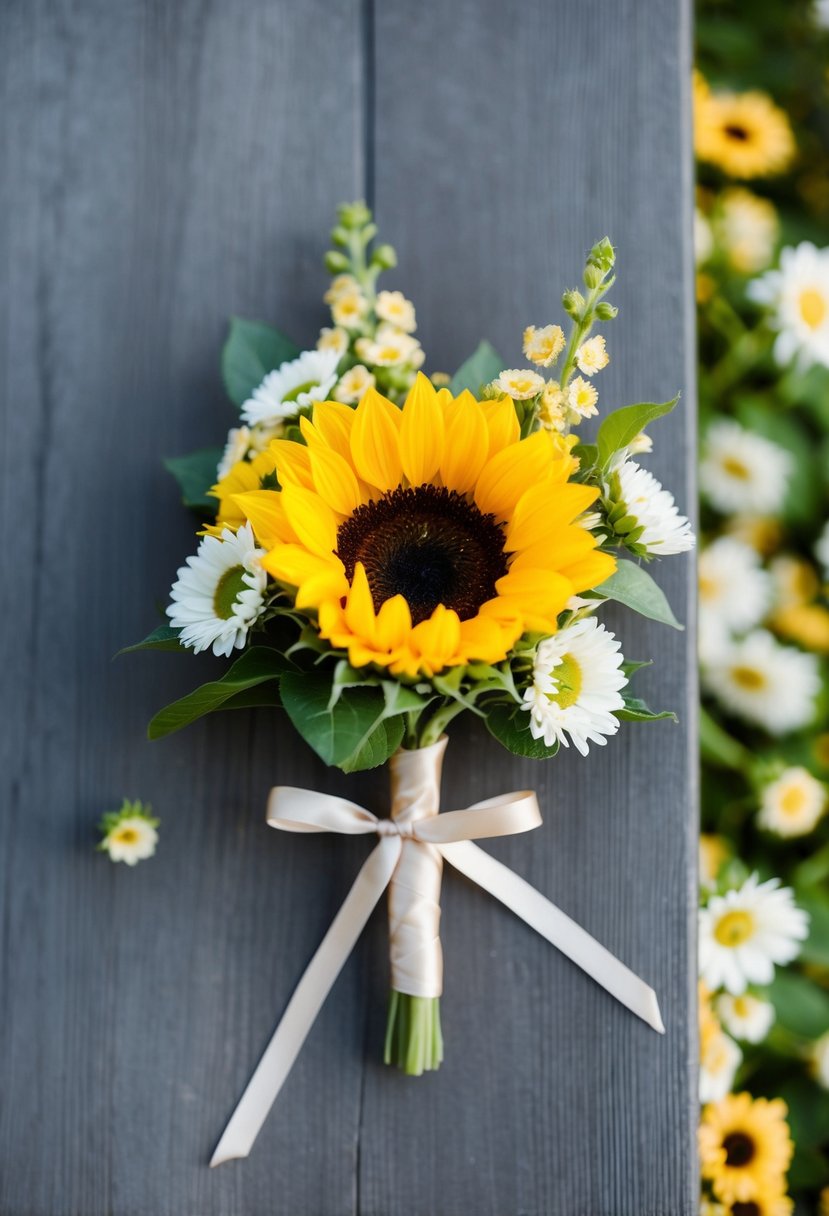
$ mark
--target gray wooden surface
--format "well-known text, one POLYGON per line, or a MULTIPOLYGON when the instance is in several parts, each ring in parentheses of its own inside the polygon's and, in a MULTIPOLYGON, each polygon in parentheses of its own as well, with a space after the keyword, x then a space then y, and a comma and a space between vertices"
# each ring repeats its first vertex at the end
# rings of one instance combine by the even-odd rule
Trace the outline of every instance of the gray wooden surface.
MULTIPOLYGON (((0 753, 2 901, 0 1096, 0 1213, 16 1216, 682 1216, 695 1210, 693 969, 694 689, 688 637, 618 613, 626 655, 657 660, 639 681, 652 702, 678 708, 683 726, 630 727, 587 762, 568 754, 545 767, 513 761, 470 727, 456 730, 445 773, 447 807, 532 783, 543 801, 545 829, 492 847, 658 988, 669 1034, 660 1040, 494 902, 449 873, 444 888, 446 1066, 435 1077, 407 1080, 378 1064, 387 977, 383 915, 377 915, 334 990, 249 1160, 208 1171, 209 1154, 283 1006, 365 854, 366 842, 279 836, 263 826, 265 792, 276 781, 340 790, 381 810, 383 775, 343 778, 322 768, 277 716, 227 715, 153 746, 142 737, 149 713, 211 670, 179 655, 110 656, 149 628, 193 532, 159 459, 218 439, 231 420, 216 368, 228 313, 273 320, 307 343, 323 320, 321 255, 334 203, 369 191, 401 261, 393 283, 414 296, 431 367, 452 370, 484 333, 516 360, 522 324, 556 321, 559 288, 576 281, 585 248, 607 230, 619 247, 621 317, 607 333, 613 361, 600 380, 606 406, 685 392, 684 408, 658 427, 652 465, 688 505, 693 430, 690 311, 687 0, 452 0, 241 0, 234 4, 193 0, 7 0, 0 10, 0 354, 4 531, 1 640, 6 712, 0 753), (131 872, 92 852, 94 821, 125 794, 151 800, 163 820, 160 852, 131 872)), ((689 618, 690 562, 675 559, 656 571, 681 617, 689 618)))

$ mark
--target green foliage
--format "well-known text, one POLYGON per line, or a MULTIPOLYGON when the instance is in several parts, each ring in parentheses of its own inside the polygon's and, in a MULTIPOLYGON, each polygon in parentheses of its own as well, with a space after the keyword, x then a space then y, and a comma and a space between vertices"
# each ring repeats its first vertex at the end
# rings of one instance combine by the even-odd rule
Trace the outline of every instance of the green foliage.
POLYGON ((559 749, 558 741, 551 748, 545 745, 543 739, 535 739, 530 732, 530 714, 518 705, 496 704, 488 710, 485 721, 490 734, 509 751, 516 756, 538 760, 548 759, 556 755, 559 749))
POLYGON ((607 415, 600 426, 597 435, 597 449, 598 463, 605 468, 613 455, 619 450, 625 447, 651 422, 671 412, 680 398, 676 397, 669 401, 661 404, 651 403, 636 404, 620 408, 607 415))
POLYGON ((483 387, 497 377, 504 368, 504 362, 488 341, 482 341, 472 355, 462 364, 453 377, 450 386, 450 390, 453 396, 459 395, 462 391, 467 390, 477 397, 483 387))
POLYGON ((286 661, 279 651, 265 646, 253 646, 242 654, 221 678, 203 685, 191 693, 160 710, 152 719, 148 728, 148 738, 159 739, 179 730, 207 714, 224 708, 247 707, 244 699, 229 705, 233 698, 249 693, 255 686, 279 679, 286 668, 286 661))
POLYGON ((648 618, 668 625, 680 631, 685 627, 677 620, 663 592, 650 575, 640 566, 629 560, 618 558, 617 569, 614 574, 597 588, 597 592, 606 598, 620 603, 648 618))
POLYGON ((804 975, 791 970, 778 969, 770 989, 770 997, 774 1005, 779 1023, 785 1028, 803 1039, 814 1041, 829 1030, 829 993, 804 975))
POLYGON ((274 328, 262 323, 233 317, 230 324, 230 331, 222 352, 222 375, 225 387, 231 399, 240 408, 268 373, 284 363, 297 357, 301 351, 292 340, 274 328))
POLYGON ((678 721, 676 714, 672 711, 652 711, 644 701, 629 694, 627 689, 622 689, 622 695, 624 702, 624 709, 615 710, 614 714, 620 721, 643 722, 666 720, 678 721))
POLYGON ((187 649, 179 642, 179 630, 168 625, 163 624, 158 626, 140 642, 125 647, 118 651, 116 657, 137 651, 150 650, 177 651, 182 652, 187 649))
POLYGON ((172 473, 179 485, 183 504, 189 508, 215 516, 218 503, 215 497, 210 496, 208 492, 217 481, 217 469, 224 449, 212 447, 199 450, 181 457, 169 458, 164 461, 165 468, 172 473))

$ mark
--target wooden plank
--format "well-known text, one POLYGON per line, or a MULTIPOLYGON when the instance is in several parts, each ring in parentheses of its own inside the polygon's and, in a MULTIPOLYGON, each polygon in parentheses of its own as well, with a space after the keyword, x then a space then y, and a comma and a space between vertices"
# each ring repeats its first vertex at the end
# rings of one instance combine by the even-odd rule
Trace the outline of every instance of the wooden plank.
MULTIPOLYGON (((692 1137, 695 1118, 693 945, 695 824, 694 681, 691 639, 620 612, 612 615, 629 657, 653 656, 656 666, 638 678, 650 702, 679 710, 683 726, 627 727, 604 751, 562 756, 546 766, 511 761, 471 730, 448 753, 445 804, 453 807, 509 788, 536 787, 547 821, 542 832, 492 847, 657 988, 669 1034, 661 1040, 491 901, 450 873, 445 877, 442 925, 447 965, 444 1016, 448 1059, 438 1076, 410 1082, 371 1065, 367 1071, 360 1165, 360 1210, 372 1216, 464 1215, 673 1216, 698 1210, 692 1137)), ((399 285, 415 299, 429 366, 452 371, 483 334, 520 367, 522 325, 561 321, 560 288, 577 284, 585 250, 607 231, 618 246, 620 316, 606 332, 613 363, 600 379, 601 400, 608 406, 685 394, 683 409, 653 430, 657 450, 649 462, 687 508, 692 505, 693 401, 688 110, 689 15, 686 1, 527 0, 520 6, 473 0, 422 0, 415 21, 406 0, 384 0, 376 15, 376 205, 383 231, 399 247, 399 285)), ((691 562, 675 558, 655 572, 681 617, 691 622, 691 562)), ((380 1034, 381 1012, 374 1012, 371 1037, 380 1034)))
POLYGON ((170 1216, 273 1212, 277 1193, 282 1212, 352 1213, 365 1008, 363 959, 350 968, 324 1012, 255 1157, 243 1165, 208 1171, 209 1154, 279 1011, 344 893, 361 854, 338 841, 302 840, 290 845, 263 827, 265 794, 275 778, 331 789, 335 779, 271 719, 229 715, 160 745, 143 741, 151 711, 207 676, 211 665, 160 654, 109 661, 119 646, 144 636, 182 558, 195 547, 193 530, 160 459, 221 438, 232 418, 217 373, 227 314, 273 319, 306 341, 324 319, 321 256, 334 202, 363 191, 362 23, 359 1, 226 4, 49 0, 5 5, 0 17, 2 174, 0 224, 4 543, 2 659, 7 711, 2 743, 2 1045, 0 1052, 0 1210, 7 1216, 170 1216), (94 823, 125 794, 151 800, 163 820, 161 849, 152 863, 127 872, 93 853, 94 823))

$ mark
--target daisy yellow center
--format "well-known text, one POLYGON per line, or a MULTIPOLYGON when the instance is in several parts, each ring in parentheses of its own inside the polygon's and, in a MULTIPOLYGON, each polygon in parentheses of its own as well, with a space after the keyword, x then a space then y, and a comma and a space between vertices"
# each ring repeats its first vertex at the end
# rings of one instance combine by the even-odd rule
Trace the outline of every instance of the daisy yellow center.
POLYGON ((548 696, 561 708, 566 709, 576 703, 580 695, 583 684, 583 675, 581 667, 572 654, 567 653, 563 658, 561 662, 552 672, 557 685, 557 690, 548 696))
POLYGON ((751 913, 743 909, 736 909, 728 912, 719 919, 714 930, 714 936, 721 945, 731 948, 735 948, 745 943, 754 935, 756 927, 754 918, 751 913))
POLYGON ((219 579, 214 592, 213 601, 214 612, 219 619, 228 620, 234 613, 236 600, 239 594, 247 588, 244 580, 245 570, 243 566, 237 565, 226 570, 219 579))
POLYGON ((761 690, 765 687, 766 681, 764 674, 755 668, 742 665, 738 665, 732 668, 731 673, 732 678, 737 685, 743 689, 750 692, 756 692, 761 690))
POLYGON ((746 1133, 741 1131, 733 1131, 724 1136, 723 1145, 726 1155, 726 1165, 733 1168, 741 1168, 747 1166, 754 1158, 756 1151, 756 1145, 754 1139, 746 1133))
POLYGON ((710 600, 715 598, 718 591, 718 587, 714 580, 700 576, 698 583, 699 592, 701 599, 710 600))
POLYGON ((508 572, 503 531, 492 515, 484 514, 459 493, 428 484, 412 488, 399 488, 383 495, 379 500, 358 507, 338 528, 337 553, 351 582, 358 561, 364 567, 376 612, 386 600, 400 594, 408 603, 413 625, 429 618, 439 604, 455 611, 462 621, 475 616, 482 604, 496 595, 495 583, 508 572))
POLYGON ((123 827, 116 832, 114 838, 118 843, 130 845, 137 843, 139 836, 138 831, 132 827, 123 827))
POLYGON ((749 480, 750 476, 749 470, 744 463, 733 457, 725 457, 722 463, 723 470, 729 475, 740 480, 749 480))
POLYGON ((783 794, 780 800, 780 809, 786 815, 796 815, 802 811, 806 800, 806 796, 802 788, 794 786, 787 789, 783 794))
POLYGON ((746 1017, 750 1012, 750 1007, 744 996, 738 996, 733 998, 733 1012, 739 1017, 746 1017))
POLYGON ((817 329, 825 319, 827 311, 826 301, 822 293, 814 288, 808 288, 800 293, 798 304, 801 316, 805 324, 811 329, 817 329))

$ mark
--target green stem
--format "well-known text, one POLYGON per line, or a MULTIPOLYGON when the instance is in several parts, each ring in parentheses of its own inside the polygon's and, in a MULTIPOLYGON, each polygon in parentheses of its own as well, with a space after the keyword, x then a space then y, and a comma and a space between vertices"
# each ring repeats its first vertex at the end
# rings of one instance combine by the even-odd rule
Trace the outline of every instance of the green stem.
POLYGON ((398 1066, 406 1075, 419 1076, 424 1072, 437 1070, 443 1059, 443 1043, 440 1019, 440 1001, 438 997, 419 997, 397 992, 391 989, 384 1049, 384 1063, 398 1066))
POLYGON ((734 343, 713 368, 707 380, 712 393, 721 394, 738 382, 759 360, 764 352, 767 340, 763 330, 745 331, 734 343))
POLYGON ((574 369, 577 351, 592 329, 596 305, 604 294, 610 289, 614 280, 612 276, 611 278, 588 291, 585 305, 580 318, 574 321, 574 326, 570 336, 559 382, 562 389, 564 389, 574 369))

